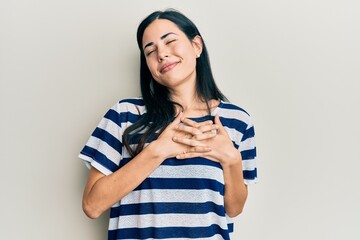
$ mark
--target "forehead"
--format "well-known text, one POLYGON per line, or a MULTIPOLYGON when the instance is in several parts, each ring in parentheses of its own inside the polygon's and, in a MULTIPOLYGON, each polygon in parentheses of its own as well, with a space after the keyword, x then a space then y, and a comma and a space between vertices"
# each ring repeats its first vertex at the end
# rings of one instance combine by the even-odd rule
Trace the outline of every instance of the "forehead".
POLYGON ((163 19, 156 19, 146 28, 144 32, 142 41, 143 45, 149 42, 152 42, 160 39, 160 37, 167 33, 171 32, 176 34, 179 35, 185 35, 178 27, 176 24, 169 20, 163 19))

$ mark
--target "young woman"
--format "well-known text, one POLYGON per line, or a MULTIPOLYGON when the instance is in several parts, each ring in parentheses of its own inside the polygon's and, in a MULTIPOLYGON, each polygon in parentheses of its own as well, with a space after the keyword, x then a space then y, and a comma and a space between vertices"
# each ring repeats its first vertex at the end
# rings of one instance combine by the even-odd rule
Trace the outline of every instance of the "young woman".
POLYGON ((79 155, 91 167, 83 197, 83 210, 91 218, 96 218, 111 207, 108 239, 231 239, 233 228, 233 218, 242 212, 247 196, 247 184, 255 182, 257 177, 255 161, 256 153, 253 124, 247 112, 233 104, 229 103, 217 87, 213 78, 205 44, 198 29, 188 18, 176 11, 170 10, 162 12, 158 11, 151 14, 140 23, 137 33, 141 64, 140 75, 142 98, 133 98, 120 101, 109 110, 99 124, 79 155))

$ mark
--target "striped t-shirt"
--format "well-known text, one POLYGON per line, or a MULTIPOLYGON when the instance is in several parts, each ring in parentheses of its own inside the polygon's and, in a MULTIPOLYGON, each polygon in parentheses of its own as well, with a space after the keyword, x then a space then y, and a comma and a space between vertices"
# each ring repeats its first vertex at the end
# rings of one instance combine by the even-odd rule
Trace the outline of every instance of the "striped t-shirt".
MULTIPOLYGON (((200 157, 180 160, 174 158, 167 159, 147 178, 135 189, 111 207, 108 234, 108 239, 172 239, 176 240, 195 239, 213 240, 224 239, 230 239, 233 232, 233 220, 227 216, 224 206, 224 194, 225 188, 222 168, 219 163, 200 157)), ((113 106, 105 115, 92 134, 79 156, 87 165, 95 168, 107 176, 131 161, 129 154, 122 143, 122 135, 125 129, 139 119, 146 110, 142 98, 132 98, 120 101, 113 106)), ((257 176, 256 159, 256 148, 254 138, 254 128, 248 113, 234 104, 221 101, 218 107, 209 116, 198 118, 192 118, 192 120, 199 121, 207 120, 218 114, 222 123, 233 142, 235 148, 241 151, 244 181, 247 185, 256 182, 257 176)))

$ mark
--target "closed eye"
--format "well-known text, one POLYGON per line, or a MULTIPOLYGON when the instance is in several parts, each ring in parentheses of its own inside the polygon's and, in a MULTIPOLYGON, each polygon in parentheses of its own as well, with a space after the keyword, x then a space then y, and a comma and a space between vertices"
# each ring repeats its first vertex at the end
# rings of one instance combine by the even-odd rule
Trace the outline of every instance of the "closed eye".
POLYGON ((176 41, 176 39, 172 39, 174 40, 171 40, 165 43, 168 44, 169 44, 176 41))
POLYGON ((155 50, 152 50, 148 52, 147 51, 146 56, 150 56, 155 50))
MULTIPOLYGON (((152 50, 148 51, 150 52, 145 53, 145 54, 147 57, 151 55, 155 50, 156 52, 156 49, 152 50)), ((176 41, 178 39, 174 39, 167 41, 166 44, 167 45, 176 41)))

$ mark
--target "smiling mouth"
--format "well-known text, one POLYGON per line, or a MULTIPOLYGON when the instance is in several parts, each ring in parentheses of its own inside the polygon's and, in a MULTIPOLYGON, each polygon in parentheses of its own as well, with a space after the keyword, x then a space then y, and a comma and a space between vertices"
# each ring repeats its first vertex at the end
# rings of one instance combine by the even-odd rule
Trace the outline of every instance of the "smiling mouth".
POLYGON ((169 71, 175 67, 178 63, 179 62, 172 62, 174 63, 167 64, 160 69, 160 73, 165 73, 169 71))

